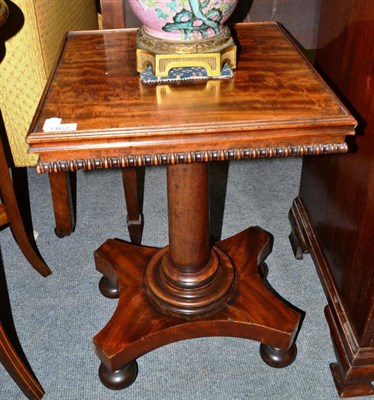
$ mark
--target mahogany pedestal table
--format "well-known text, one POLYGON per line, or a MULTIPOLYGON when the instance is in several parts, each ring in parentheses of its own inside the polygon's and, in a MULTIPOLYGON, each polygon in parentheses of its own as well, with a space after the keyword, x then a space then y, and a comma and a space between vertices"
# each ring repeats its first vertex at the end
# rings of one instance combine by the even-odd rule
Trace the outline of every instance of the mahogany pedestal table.
POLYGON ((271 251, 272 243, 270 235, 259 228, 254 227, 211 245, 209 231, 208 168, 211 161, 311 155, 346 152, 345 136, 354 133, 355 121, 316 73, 280 25, 274 23, 253 23, 234 25, 233 31, 240 50, 237 68, 232 79, 188 83, 148 85, 142 84, 136 71, 135 48, 136 30, 117 30, 69 33, 66 37, 58 64, 48 83, 29 132, 27 140, 31 151, 40 155, 37 171, 50 173, 72 170, 167 164, 169 245, 162 249, 135 245, 118 239, 108 239, 95 253, 96 268, 103 274, 100 284, 101 293, 109 297, 119 297, 118 305, 110 321, 94 338, 95 350, 101 361, 99 375, 103 384, 112 389, 120 389, 132 384, 137 374, 136 358, 163 345, 183 339, 211 336, 232 336, 260 341, 261 357, 272 367, 288 366, 296 356, 295 336, 300 320, 300 313, 280 299, 263 282, 264 261, 271 251), (61 118, 61 124, 43 132, 45 121, 55 117, 61 118))

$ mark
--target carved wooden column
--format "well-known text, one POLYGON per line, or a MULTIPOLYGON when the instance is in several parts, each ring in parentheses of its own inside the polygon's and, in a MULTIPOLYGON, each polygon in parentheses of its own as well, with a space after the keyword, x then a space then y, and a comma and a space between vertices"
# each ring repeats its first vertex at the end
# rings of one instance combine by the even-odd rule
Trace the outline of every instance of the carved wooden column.
POLYGON ((183 316, 206 315, 212 312, 216 312, 223 306, 230 295, 234 279, 234 269, 231 261, 216 250, 212 250, 210 243, 209 224, 208 167, 208 163, 197 163, 191 165, 181 164, 168 167, 168 186, 169 246, 148 265, 146 280, 149 294, 161 312, 179 317, 183 316))

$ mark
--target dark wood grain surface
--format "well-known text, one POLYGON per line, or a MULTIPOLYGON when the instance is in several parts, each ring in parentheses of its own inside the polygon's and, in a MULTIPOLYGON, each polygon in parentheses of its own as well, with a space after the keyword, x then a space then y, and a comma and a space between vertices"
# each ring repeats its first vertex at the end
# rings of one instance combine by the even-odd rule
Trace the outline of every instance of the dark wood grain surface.
POLYGON ((198 83, 147 85, 141 83, 135 68, 135 30, 125 30, 77 33, 70 33, 65 40, 63 52, 50 85, 45 92, 27 139, 31 151, 39 153, 43 161, 64 160, 68 151, 71 159, 127 155, 149 155, 188 151, 215 150, 343 143, 346 135, 353 134, 355 122, 291 42, 285 38, 285 32, 276 23, 237 24, 234 33, 240 48, 238 66, 233 79, 198 83), (77 123, 77 131, 49 133, 42 130, 46 118, 61 117, 63 123, 77 123))
MULTIPOLYGON (((374 4, 370 1, 364 1, 358 6, 350 2, 344 6, 335 7, 333 12, 338 12, 339 25, 328 23, 330 6, 324 4, 324 19, 321 26, 321 40, 326 44, 316 53, 316 60, 320 68, 345 98, 360 122, 358 132, 351 150, 344 159, 334 158, 321 160, 320 169, 328 162, 328 174, 323 174, 324 180, 329 178, 327 199, 330 210, 327 212, 322 209, 319 218, 323 218, 325 227, 320 230, 321 238, 326 245, 326 254, 331 263, 336 283, 340 291, 358 335, 363 335, 367 326, 367 315, 374 312, 373 291, 362 291, 359 287, 365 287, 370 281, 374 291, 374 263, 369 264, 373 268, 362 268, 368 261, 373 259, 370 242, 374 234, 374 226, 371 222, 374 218, 374 167, 373 163, 374 141, 374 43, 371 39, 374 34, 374 4), (344 252, 338 251, 344 241, 344 252), (327 38, 335 38, 327 43, 327 38), (338 220, 340 228, 336 231, 338 220), (358 269, 363 274, 358 274, 358 269)), ((374 320, 371 335, 367 336, 364 345, 370 346, 374 337, 374 320)))
POLYGON ((328 0, 323 2, 319 40, 319 48, 316 54, 316 61, 319 69, 345 101, 359 121, 357 135, 351 143, 350 152, 343 157, 333 156, 323 157, 317 160, 310 158, 304 159, 300 193, 300 197, 306 212, 304 219, 309 227, 307 236, 316 238, 315 246, 310 246, 330 303, 326 312, 339 362, 332 367, 339 394, 345 397, 374 394, 374 296, 374 253, 373 249, 374 225, 374 67, 374 4, 371 0, 353 1, 328 0))

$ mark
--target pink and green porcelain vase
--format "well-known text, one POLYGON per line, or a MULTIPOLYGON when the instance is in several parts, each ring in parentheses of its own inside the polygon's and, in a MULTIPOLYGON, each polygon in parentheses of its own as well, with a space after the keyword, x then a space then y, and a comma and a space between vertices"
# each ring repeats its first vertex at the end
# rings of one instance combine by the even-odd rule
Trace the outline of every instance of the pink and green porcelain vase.
POLYGON ((234 10, 238 0, 129 0, 129 4, 136 15, 143 25, 144 32, 149 35, 157 38, 175 41, 180 41, 199 40, 216 35, 223 31, 224 24, 234 10))

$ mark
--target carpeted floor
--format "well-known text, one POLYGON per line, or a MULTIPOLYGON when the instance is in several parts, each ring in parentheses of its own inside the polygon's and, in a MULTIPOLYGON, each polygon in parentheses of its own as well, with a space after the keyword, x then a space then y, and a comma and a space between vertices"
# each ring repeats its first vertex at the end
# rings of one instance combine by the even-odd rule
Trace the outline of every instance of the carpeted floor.
MULTIPOLYGON (((212 232, 215 236, 228 237, 250 226, 257 225, 274 234, 274 248, 267 261, 269 268, 268 280, 280 295, 305 312, 305 318, 297 340, 298 357, 292 365, 284 369, 272 369, 263 363, 259 355, 259 344, 248 340, 228 338, 205 338, 175 343, 156 350, 138 359, 139 374, 135 383, 127 389, 117 392, 111 391, 102 386, 97 375, 99 361, 93 352, 92 337, 108 322, 117 302, 100 296, 97 285, 101 275, 95 271, 92 252, 110 236, 128 240, 120 171, 79 172, 78 177, 76 231, 69 237, 58 239, 54 233, 54 223, 47 176, 28 171, 33 220, 39 250, 53 271, 52 275, 44 280, 28 265, 15 243, 8 228, 0 232, 1 257, 6 274, 14 321, 21 344, 35 373, 46 391, 45 400, 123 399, 140 400, 236 400, 243 399, 332 400, 338 398, 328 365, 335 359, 323 311, 326 301, 313 264, 307 255, 303 261, 295 261, 288 241, 289 227, 287 215, 293 199, 297 195, 301 166, 301 159, 276 159, 229 163, 226 198, 225 191, 225 164, 213 164, 212 169, 212 232)), ((164 167, 147 168, 145 182, 144 209, 145 221, 143 244, 163 247, 167 242, 166 171, 164 167)), ((22 399, 23 395, 1 365, 0 368, 0 400, 22 399)))

